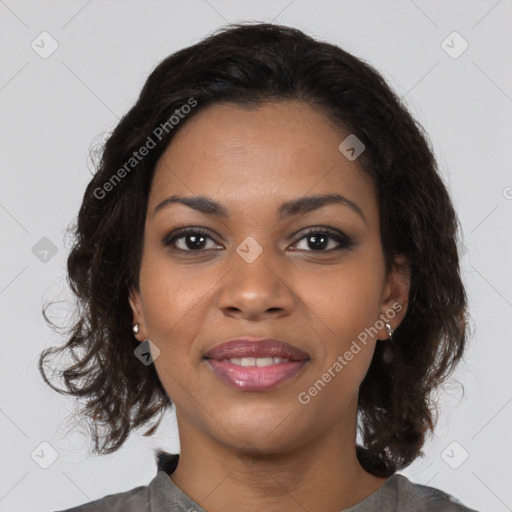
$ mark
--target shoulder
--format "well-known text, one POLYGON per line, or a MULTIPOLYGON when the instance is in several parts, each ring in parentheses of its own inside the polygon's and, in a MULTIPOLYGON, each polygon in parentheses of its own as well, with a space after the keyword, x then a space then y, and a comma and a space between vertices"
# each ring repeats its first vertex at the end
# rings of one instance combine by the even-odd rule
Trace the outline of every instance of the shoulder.
POLYGON ((453 496, 445 492, 435 488, 413 482, 403 475, 395 473, 385 481, 379 489, 362 501, 351 507, 343 512, 372 512, 376 510, 382 512, 479 512, 466 506, 453 496))
POLYGON ((179 458, 179 454, 170 454, 162 451, 158 451, 156 459, 157 463, 157 472, 155 476, 148 485, 144 485, 138 486, 130 490, 114 494, 107 495, 100 499, 90 502, 68 509, 53 512, 148 512, 152 510, 159 510, 170 503, 180 505, 180 498, 178 489, 174 486, 168 476, 168 474, 174 471, 177 466, 179 458))
POLYGON ((397 506, 397 511, 413 509, 418 512, 428 512, 432 511, 441 512, 479 512, 474 509, 465 506, 460 500, 444 491, 425 485, 412 482, 405 475, 396 474, 391 477, 390 484, 396 488, 397 506))
POLYGON ((90 502, 68 509, 54 512, 96 512, 100 511, 105 512, 150 512, 150 506, 149 486, 138 486, 128 491, 107 495, 100 499, 90 502))

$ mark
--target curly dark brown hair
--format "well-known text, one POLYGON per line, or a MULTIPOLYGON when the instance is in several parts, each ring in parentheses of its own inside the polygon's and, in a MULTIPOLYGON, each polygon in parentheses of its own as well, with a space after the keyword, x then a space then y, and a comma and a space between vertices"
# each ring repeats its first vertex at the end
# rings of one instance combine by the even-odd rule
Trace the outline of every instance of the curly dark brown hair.
MULTIPOLYGON (((397 265, 396 256, 403 255, 410 263, 410 288, 407 314, 393 334, 393 343, 378 342, 370 367, 359 391, 359 424, 364 446, 357 446, 358 460, 368 472, 385 477, 410 464, 419 455, 429 430, 433 432, 437 410, 430 394, 450 375, 462 356, 468 336, 467 297, 460 275, 457 239, 459 224, 448 191, 442 180, 426 134, 379 73, 368 64, 332 44, 316 40, 296 29, 272 24, 236 24, 225 27, 200 42, 166 57, 150 74, 135 105, 126 113, 102 147, 98 169, 87 187, 73 232, 73 246, 67 261, 68 282, 76 298, 77 317, 66 331, 68 340, 64 346, 48 348, 41 353, 38 367, 46 383, 59 392, 87 401, 80 412, 89 423, 96 453, 107 454, 120 448, 132 431, 143 426, 172 404, 157 375, 154 365, 144 366, 132 353, 139 343, 132 334, 132 315, 128 300, 129 288, 138 286, 147 202, 156 163, 180 127, 206 106, 216 103, 231 103, 249 108, 269 101, 302 100, 325 115, 334 125, 356 135, 367 147, 358 161, 372 178, 378 196, 383 250, 387 272, 397 265), (58 389, 48 381, 43 366, 47 355, 69 350, 75 362, 61 372, 66 389, 58 389), (135 162, 134 156, 151 139, 154 147, 135 162), (168 121, 181 113, 178 125, 168 121)), ((160 424, 162 417, 143 434, 150 436, 160 424)), ((44 318, 53 326, 46 314, 47 304, 43 308, 44 318)))

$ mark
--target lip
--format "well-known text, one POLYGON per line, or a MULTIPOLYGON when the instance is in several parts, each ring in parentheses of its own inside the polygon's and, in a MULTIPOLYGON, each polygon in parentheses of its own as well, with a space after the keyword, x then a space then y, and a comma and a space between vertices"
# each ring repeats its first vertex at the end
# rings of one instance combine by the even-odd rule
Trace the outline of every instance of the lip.
POLYGON ((282 382, 298 374, 310 359, 307 353, 285 342, 271 338, 264 338, 260 339, 245 337, 240 339, 227 341, 209 350, 204 357, 206 361, 218 377, 224 382, 233 387, 243 391, 265 391, 275 387, 282 382), (289 359, 289 361, 261 367, 244 367, 225 360, 227 359, 244 357, 262 358, 267 357, 277 357, 289 359))
POLYGON ((244 337, 238 339, 230 340, 213 347, 203 356, 208 359, 220 360, 224 359, 248 357, 277 357, 286 358, 295 361, 303 361, 309 359, 309 355, 305 352, 283 341, 272 338, 259 338, 244 337))

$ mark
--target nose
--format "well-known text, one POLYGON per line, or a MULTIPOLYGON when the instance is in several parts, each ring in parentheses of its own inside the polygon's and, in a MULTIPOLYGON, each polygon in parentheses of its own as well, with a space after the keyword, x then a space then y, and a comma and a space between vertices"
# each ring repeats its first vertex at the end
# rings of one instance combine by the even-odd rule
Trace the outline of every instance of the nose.
POLYGON ((286 276, 281 265, 277 265, 275 260, 267 256, 270 250, 266 249, 255 260, 249 263, 242 258, 236 253, 233 254, 232 268, 221 282, 222 286, 219 295, 219 307, 225 315, 242 319, 253 320, 268 317, 275 318, 290 315, 295 304, 293 290, 293 283, 290 283, 290 275, 286 276))

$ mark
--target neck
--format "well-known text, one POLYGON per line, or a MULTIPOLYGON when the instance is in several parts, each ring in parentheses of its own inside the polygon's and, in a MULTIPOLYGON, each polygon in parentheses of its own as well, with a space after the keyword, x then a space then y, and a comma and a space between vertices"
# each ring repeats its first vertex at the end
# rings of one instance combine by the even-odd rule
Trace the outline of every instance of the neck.
POLYGON ((180 458, 177 469, 169 477, 179 488, 208 512, 237 512, 241 510, 252 512, 264 510, 268 512, 303 512, 307 510, 332 512, 351 507, 378 489, 386 479, 376 477, 366 472, 360 465, 356 457, 355 446, 356 429, 354 420, 353 429, 340 439, 339 432, 327 433, 284 452, 263 453, 256 449, 237 449, 215 441, 190 428, 180 428, 180 458))

